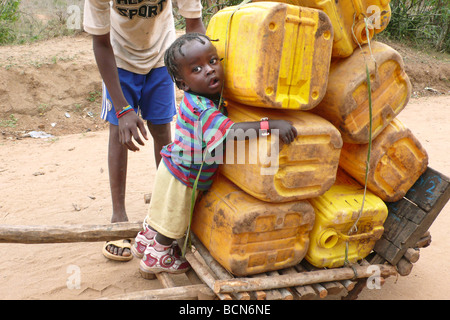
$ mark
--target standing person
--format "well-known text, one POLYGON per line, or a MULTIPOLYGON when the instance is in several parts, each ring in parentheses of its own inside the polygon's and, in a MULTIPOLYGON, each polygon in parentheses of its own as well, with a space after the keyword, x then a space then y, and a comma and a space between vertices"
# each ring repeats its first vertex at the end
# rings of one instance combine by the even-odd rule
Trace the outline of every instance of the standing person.
POLYGON ((185 92, 179 108, 175 131, 175 141, 162 149, 163 162, 158 168, 154 185, 154 192, 149 207, 143 230, 136 237, 132 252, 136 257, 141 258, 140 271, 144 278, 151 279, 159 272, 179 273, 186 272, 190 267, 187 261, 181 256, 176 240, 184 236, 189 223, 193 186, 198 174, 197 192, 209 189, 219 166, 215 157, 223 152, 215 152, 226 147, 225 140, 230 133, 233 139, 242 139, 249 136, 245 134, 241 136, 233 132, 255 131, 261 134, 279 132, 278 136, 286 145, 295 140, 298 131, 288 121, 263 118, 261 121, 235 123, 222 113, 222 108, 219 104, 224 80, 224 71, 216 49, 206 35, 198 33, 190 33, 178 38, 166 52, 166 65, 176 85, 185 92))
MULTIPOLYGON (((93 36, 93 51, 103 82, 102 118, 110 123, 109 130, 108 162, 112 204, 112 223, 128 221, 125 205, 125 198, 128 151, 140 151, 135 142, 142 147, 148 138, 143 119, 147 121, 147 125, 154 142, 154 153, 157 167, 161 159, 160 152, 161 148, 171 142, 170 123, 176 113, 174 85, 164 65, 164 52, 176 38, 172 8, 172 2, 168 0, 86 0, 84 10, 84 29, 93 36)), ((185 18, 187 32, 206 32, 201 19, 201 0, 178 0, 179 13, 185 18)), ((105 256, 114 260, 127 261, 132 259, 129 239, 106 242, 103 251, 105 256)))

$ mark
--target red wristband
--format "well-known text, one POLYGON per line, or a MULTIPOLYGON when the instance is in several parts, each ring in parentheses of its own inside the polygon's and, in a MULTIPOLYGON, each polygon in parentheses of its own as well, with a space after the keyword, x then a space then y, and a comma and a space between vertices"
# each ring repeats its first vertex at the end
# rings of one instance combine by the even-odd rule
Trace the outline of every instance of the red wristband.
POLYGON ((269 131, 269 122, 267 117, 263 118, 262 118, 260 123, 261 133, 262 136, 268 136, 270 134, 269 131))
POLYGON ((116 112, 117 119, 118 119, 129 112, 134 110, 133 108, 128 105, 127 107, 122 110, 118 112, 116 112))

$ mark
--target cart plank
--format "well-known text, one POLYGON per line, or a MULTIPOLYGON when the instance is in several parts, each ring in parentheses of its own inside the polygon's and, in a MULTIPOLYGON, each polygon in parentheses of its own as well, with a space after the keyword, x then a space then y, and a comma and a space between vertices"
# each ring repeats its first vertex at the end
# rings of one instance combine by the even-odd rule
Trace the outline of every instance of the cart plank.
POLYGON ((376 252, 391 264, 396 265, 408 249, 415 245, 429 228, 450 198, 450 179, 432 168, 428 167, 427 169, 410 189, 402 200, 392 203, 387 203, 388 209, 388 216, 384 224, 385 231, 381 239, 375 244, 374 251, 376 252))

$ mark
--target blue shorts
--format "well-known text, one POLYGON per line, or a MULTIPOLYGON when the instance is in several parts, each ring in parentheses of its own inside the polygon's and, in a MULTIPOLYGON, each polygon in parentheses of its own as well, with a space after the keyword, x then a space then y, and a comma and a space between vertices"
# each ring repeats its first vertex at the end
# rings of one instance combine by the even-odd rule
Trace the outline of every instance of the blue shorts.
MULTIPOLYGON (((175 86, 165 66, 160 68, 152 69, 148 74, 142 75, 118 68, 118 72, 121 86, 124 95, 129 104, 134 107, 136 113, 140 114, 143 119, 149 121, 153 124, 166 124, 171 122, 176 113, 175 90, 175 86)), ((102 107, 101 118, 115 125, 118 125, 118 121, 111 97, 104 83, 103 82, 102 107)), ((118 106, 121 108, 126 106, 118 106)))

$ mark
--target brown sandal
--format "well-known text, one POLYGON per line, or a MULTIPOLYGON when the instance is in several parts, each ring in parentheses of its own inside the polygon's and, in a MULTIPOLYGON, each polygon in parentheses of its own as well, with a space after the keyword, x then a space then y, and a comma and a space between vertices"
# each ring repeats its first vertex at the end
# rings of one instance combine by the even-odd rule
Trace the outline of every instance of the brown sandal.
POLYGON ((121 261, 130 261, 133 257, 132 253, 131 255, 131 240, 127 239, 123 239, 121 240, 109 241, 105 242, 105 243, 102 250, 103 255, 107 258, 112 260, 121 261), (112 245, 119 248, 125 249, 129 249, 130 251, 130 255, 128 256, 121 256, 110 253, 107 249, 108 245, 112 245), (126 242, 125 240, 129 240, 130 242, 126 242))

